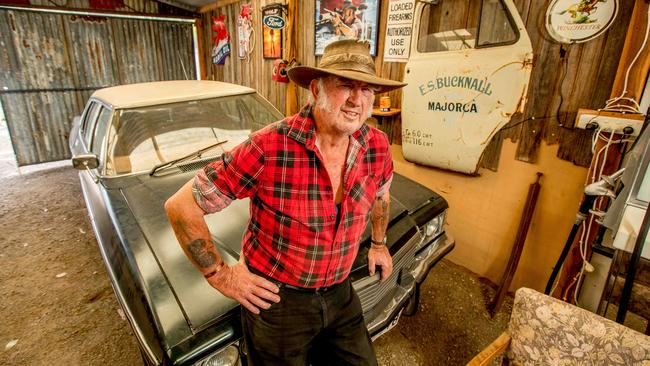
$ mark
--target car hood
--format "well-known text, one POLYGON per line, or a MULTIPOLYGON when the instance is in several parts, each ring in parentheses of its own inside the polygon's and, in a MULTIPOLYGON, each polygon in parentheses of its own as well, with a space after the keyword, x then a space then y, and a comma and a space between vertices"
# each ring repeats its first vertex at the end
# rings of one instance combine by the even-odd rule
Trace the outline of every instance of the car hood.
MULTIPOLYGON (((227 298, 210 286, 188 260, 178 243, 165 213, 164 202, 192 177, 193 173, 171 174, 164 177, 151 177, 147 174, 107 179, 105 183, 112 192, 111 196, 121 196, 125 201, 131 216, 135 219, 140 233, 136 236, 144 239, 148 247, 156 260, 156 265, 138 268, 144 278, 156 278, 156 281, 144 281, 157 285, 147 289, 151 296, 157 297, 157 287, 166 281, 176 299, 154 302, 155 309, 159 317, 164 316, 164 312, 180 311, 188 324, 177 324, 176 327, 189 327, 193 334, 209 326, 237 305, 235 301, 227 298), (176 309, 172 309, 173 302, 177 304, 176 309)), ((240 254, 242 237, 249 218, 249 200, 235 200, 226 210, 205 217, 214 242, 225 261, 230 264, 237 262, 240 254)), ((391 191, 400 192, 392 195, 390 220, 413 211, 429 200, 439 198, 435 193, 396 174, 391 191)), ((182 340, 168 339, 168 347, 182 340)), ((167 336, 178 332, 169 330, 167 336)), ((366 239, 369 233, 366 229, 366 239)))

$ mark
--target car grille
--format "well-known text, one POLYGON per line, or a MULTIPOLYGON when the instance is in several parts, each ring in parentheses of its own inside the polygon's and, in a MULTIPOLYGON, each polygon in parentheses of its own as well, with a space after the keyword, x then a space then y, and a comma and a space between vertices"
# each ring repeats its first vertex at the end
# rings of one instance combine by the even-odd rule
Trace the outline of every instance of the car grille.
POLYGON ((364 316, 374 309, 378 304, 395 290, 402 271, 411 267, 415 261, 415 256, 417 249, 416 243, 419 242, 419 236, 416 236, 400 249, 393 257, 393 271, 390 277, 385 282, 376 281, 369 285, 360 284, 360 286, 355 288, 360 299, 364 316))

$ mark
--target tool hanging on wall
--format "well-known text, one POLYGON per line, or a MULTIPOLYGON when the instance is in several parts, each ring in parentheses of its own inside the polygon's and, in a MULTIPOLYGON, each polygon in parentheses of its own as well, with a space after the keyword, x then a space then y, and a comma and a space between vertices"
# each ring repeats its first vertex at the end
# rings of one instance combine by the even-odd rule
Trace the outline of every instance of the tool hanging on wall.
POLYGON ((489 307, 490 312, 493 317, 500 308, 509 288, 515 273, 521 256, 537 201, 541 187, 540 180, 543 175, 541 172, 537 172, 537 179, 529 188, 527 197, 521 219, 519 225, 514 245, 505 271, 501 278, 497 291, 489 307))

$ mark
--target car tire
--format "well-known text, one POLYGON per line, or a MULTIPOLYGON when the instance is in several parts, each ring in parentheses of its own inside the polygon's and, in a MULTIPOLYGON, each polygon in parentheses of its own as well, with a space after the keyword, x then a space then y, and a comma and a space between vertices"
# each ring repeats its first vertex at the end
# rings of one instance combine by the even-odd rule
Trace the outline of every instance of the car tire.
POLYGON ((407 302, 402 313, 403 315, 407 316, 411 316, 415 315, 418 309, 419 306, 420 288, 418 283, 415 288, 413 293, 407 302))

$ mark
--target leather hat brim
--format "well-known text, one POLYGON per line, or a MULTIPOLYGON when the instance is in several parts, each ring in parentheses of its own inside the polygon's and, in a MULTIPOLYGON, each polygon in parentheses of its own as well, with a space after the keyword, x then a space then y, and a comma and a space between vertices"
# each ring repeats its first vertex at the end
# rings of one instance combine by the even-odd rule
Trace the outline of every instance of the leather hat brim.
POLYGON ((362 72, 351 70, 329 69, 304 66, 294 66, 288 70, 288 75, 291 80, 301 87, 308 89, 310 82, 314 79, 325 76, 332 75, 354 80, 365 82, 379 88, 378 93, 383 93, 406 86, 408 84, 401 82, 382 78, 362 72))

